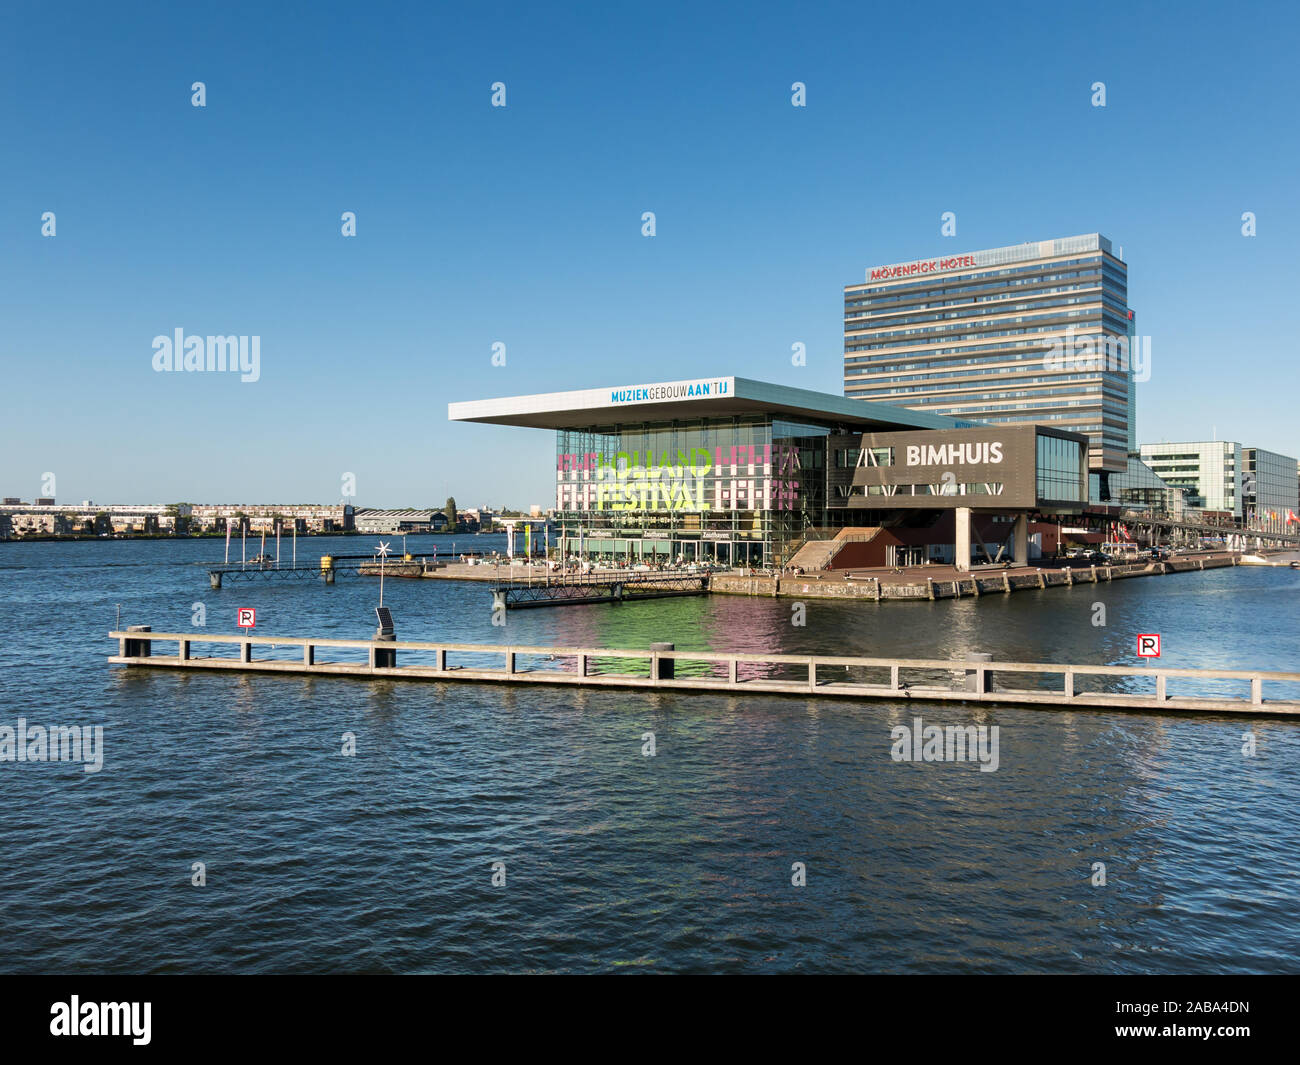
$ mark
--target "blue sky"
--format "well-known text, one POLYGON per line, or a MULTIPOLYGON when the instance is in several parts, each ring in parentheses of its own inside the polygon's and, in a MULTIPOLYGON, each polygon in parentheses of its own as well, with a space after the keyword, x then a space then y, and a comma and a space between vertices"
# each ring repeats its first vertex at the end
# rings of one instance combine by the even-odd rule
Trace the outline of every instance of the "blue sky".
POLYGON ((13 5, 0 22, 0 357, 4 375, 0 493, 32 498, 52 471, 61 501, 336 501, 350 472, 362 506, 550 503, 554 447, 549 433, 446 422, 448 400, 731 374, 840 392, 843 288, 871 265, 1099 230, 1124 249, 1139 332, 1152 336, 1153 376, 1138 389, 1140 441, 1224 438, 1300 455, 1293 362, 1297 326, 1297 15, 1290 5, 1006 5, 733 4, 584 5, 564 11, 523 4, 13 5), (261 380, 153 372, 151 340, 175 330, 261 336, 261 380), (792 82, 807 83, 807 108, 790 106, 792 82), (340 235, 342 211, 357 212, 357 237, 340 235), (943 211, 957 213, 957 236, 938 235, 943 211), (1091 107, 1092 82, 1106 82, 1107 107, 1091 107), (641 236, 641 212, 656 212, 657 236, 641 236), (1242 212, 1256 212, 1258 236, 1241 236, 1242 212), (206 83, 207 107, 191 107, 192 82, 206 83), (506 83, 507 108, 489 106, 495 81, 506 83), (792 343, 807 344, 808 366, 790 365, 792 343), (40 236, 44 211, 56 212, 57 236, 40 236), (506 367, 491 365, 492 343, 506 343, 506 367))

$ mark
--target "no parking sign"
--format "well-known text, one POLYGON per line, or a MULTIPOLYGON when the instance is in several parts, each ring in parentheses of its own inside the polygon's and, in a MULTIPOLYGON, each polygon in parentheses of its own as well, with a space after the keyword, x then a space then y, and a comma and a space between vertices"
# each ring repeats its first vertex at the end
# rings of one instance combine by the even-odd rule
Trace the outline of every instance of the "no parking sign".
POLYGON ((255 608, 237 608, 237 626, 246 629, 250 629, 255 627, 255 608))

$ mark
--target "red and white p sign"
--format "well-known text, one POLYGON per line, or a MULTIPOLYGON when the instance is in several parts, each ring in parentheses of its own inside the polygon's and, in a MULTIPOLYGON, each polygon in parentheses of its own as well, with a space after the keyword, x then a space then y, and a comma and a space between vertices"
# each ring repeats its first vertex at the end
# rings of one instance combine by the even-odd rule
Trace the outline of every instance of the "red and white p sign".
POLYGON ((1137 656, 1151 658, 1160 658, 1160 634, 1138 634, 1137 639, 1137 656))
POLYGON ((237 626, 243 628, 250 629, 255 627, 255 608, 237 608, 237 626))

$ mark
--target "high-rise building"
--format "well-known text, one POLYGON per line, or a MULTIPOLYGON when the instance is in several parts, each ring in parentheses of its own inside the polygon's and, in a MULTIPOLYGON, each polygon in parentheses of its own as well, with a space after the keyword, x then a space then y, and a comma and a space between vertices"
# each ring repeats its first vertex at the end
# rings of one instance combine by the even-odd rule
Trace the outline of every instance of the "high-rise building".
POLYGON ((1089 465, 1095 471, 1125 471, 1129 452, 1136 449, 1132 338, 1134 318, 1127 301, 1127 267, 1106 238, 1096 233, 869 268, 864 282, 845 287, 844 395, 983 423, 1036 422, 1089 437, 1089 465))

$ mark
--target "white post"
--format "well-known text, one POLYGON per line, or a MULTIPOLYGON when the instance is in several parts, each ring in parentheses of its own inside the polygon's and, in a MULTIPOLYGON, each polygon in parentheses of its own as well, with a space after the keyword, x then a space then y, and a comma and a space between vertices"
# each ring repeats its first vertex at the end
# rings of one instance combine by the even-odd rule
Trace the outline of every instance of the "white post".
POLYGON ((1014 525, 1014 538, 1013 561, 1017 566, 1026 566, 1028 561, 1028 515, 1022 512, 1016 515, 1014 525))
POLYGON ((958 573, 970 571, 971 547, 971 507, 958 507, 955 511, 955 559, 954 566, 958 573))
POLYGON ((378 548, 378 553, 380 557, 381 570, 380 575, 381 579, 380 583, 379 606, 383 606, 384 567, 384 561, 389 549, 389 544, 381 541, 378 548))

